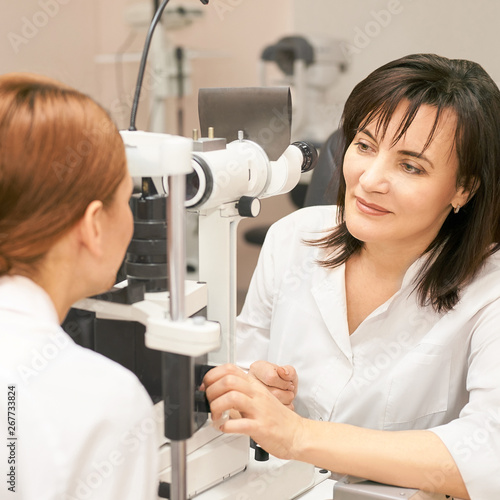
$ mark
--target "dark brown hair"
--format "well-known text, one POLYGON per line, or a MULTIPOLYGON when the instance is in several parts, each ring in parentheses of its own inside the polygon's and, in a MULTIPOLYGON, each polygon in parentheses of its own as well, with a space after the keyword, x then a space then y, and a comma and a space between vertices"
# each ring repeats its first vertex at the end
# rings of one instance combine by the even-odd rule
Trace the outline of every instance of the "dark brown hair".
MULTIPOLYGON (((346 103, 342 119, 343 144, 339 165, 343 164, 344 155, 358 131, 371 122, 376 122, 378 131, 385 135, 389 123, 398 105, 404 101, 408 105, 399 127, 394 144, 404 135, 422 105, 434 106, 437 111, 434 126, 430 132, 426 147, 431 141, 443 111, 453 111, 457 120, 454 143, 458 159, 457 186, 463 186, 475 194, 457 214, 450 212, 435 239, 426 250, 430 257, 418 276, 415 283, 421 305, 430 304, 438 311, 447 311, 458 303, 460 289, 472 279, 487 257, 499 248, 500 224, 500 92, 496 84, 479 64, 465 60, 453 60, 431 54, 417 54, 407 56, 387 64, 374 71, 354 88, 346 103)), ((346 183, 341 174, 337 201, 338 209, 338 225, 325 237, 312 243, 320 247, 336 250, 320 264, 326 267, 335 267, 347 261, 350 256, 360 251, 364 244, 348 232, 344 218, 346 183)))
POLYGON ((65 234, 84 214, 89 202, 100 199, 107 207, 126 172, 125 150, 120 135, 107 113, 89 97, 56 81, 36 75, 24 74, 7 74, 0 77, 0 275, 15 273, 20 269, 29 272, 57 240, 65 234))

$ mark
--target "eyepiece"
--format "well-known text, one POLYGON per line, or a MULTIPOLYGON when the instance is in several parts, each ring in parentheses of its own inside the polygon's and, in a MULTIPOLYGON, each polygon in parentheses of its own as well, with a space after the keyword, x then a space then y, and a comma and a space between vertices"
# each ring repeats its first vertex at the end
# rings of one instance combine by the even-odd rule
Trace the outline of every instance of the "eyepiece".
POLYGON ((316 165, 318 158, 318 153, 315 147, 311 144, 305 141, 297 141, 291 144, 300 149, 302 153, 303 157, 303 162, 301 168, 301 173, 307 172, 313 169, 316 165))
POLYGON ((188 208, 193 208, 202 205, 211 196, 213 189, 213 177, 209 166, 204 159, 194 154, 192 161, 193 171, 186 176, 186 199, 185 206, 188 208))

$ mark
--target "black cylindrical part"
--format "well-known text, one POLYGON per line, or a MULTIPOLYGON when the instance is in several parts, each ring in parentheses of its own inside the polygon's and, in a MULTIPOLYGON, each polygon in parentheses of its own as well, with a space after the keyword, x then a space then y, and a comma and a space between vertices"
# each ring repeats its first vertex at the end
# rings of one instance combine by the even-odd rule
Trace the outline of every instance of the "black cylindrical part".
POLYGON ((134 218, 134 234, 128 248, 125 261, 127 278, 129 283, 144 283, 147 292, 168 291, 167 266, 167 238, 166 215, 166 196, 158 194, 145 196, 140 194, 134 194, 131 199, 130 203, 134 218))
POLYGON ((189 439, 195 431, 194 416, 194 397, 195 387, 194 374, 195 376, 194 358, 182 355, 162 352, 162 385, 164 405, 164 427, 165 435, 168 439, 177 441, 189 439))
POLYGON ((301 173, 307 172, 311 170, 316 166, 318 159, 318 153, 316 148, 311 143, 304 141, 297 141, 291 144, 298 147, 302 153, 303 157, 303 163, 301 167, 301 173))

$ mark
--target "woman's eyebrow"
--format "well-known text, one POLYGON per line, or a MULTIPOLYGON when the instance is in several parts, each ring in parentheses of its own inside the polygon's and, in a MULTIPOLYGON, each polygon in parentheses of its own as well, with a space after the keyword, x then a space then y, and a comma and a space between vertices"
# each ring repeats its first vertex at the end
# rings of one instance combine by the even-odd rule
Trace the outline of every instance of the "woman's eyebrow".
POLYGON ((430 167, 434 168, 434 166, 430 159, 426 157, 423 153, 413 152, 415 151, 402 150, 398 150, 398 154, 406 156, 409 156, 426 161, 430 166, 430 167))
MULTIPOLYGON (((421 152, 417 152, 406 150, 398 150, 398 154, 406 156, 409 156, 426 161, 433 169, 434 167, 432 161, 421 152)), ((359 131, 359 133, 362 133, 366 135, 371 138, 374 142, 377 142, 377 140, 370 131, 365 128, 359 131)))
POLYGON ((359 129, 359 133, 363 133, 372 139, 373 141, 378 142, 377 140, 370 131, 365 128, 364 128, 360 130, 359 129))

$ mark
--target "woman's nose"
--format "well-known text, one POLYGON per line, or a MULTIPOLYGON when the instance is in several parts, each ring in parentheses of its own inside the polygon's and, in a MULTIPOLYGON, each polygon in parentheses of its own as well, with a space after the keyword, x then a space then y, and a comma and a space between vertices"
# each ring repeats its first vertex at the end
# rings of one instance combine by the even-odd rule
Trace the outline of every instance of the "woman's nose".
POLYGON ((389 189, 390 184, 387 167, 387 162, 384 160, 383 155, 379 155, 366 164, 359 178, 359 182, 362 188, 367 192, 377 192, 386 193, 389 189))

